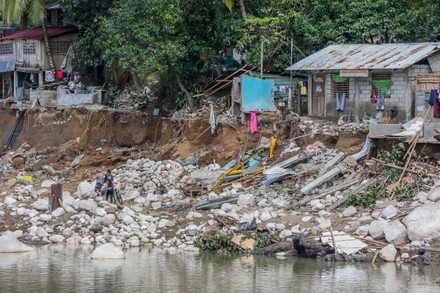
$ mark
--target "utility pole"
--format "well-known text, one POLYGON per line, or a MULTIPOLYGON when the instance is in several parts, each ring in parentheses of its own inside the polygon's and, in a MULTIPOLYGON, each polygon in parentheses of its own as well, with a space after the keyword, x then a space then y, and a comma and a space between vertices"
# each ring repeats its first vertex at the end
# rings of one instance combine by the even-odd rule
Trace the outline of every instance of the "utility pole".
POLYGON ((263 79, 263 58, 264 60, 263 56, 264 48, 263 41, 261 38, 261 45, 260 60, 260 78, 263 79))

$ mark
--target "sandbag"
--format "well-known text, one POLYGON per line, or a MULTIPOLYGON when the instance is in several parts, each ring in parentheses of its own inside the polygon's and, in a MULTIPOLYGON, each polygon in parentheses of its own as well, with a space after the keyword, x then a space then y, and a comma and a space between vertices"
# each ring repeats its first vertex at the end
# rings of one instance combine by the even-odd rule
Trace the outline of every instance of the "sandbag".
POLYGON ((91 259, 118 259, 125 258, 125 256, 122 250, 111 243, 107 243, 102 245, 95 249, 89 257, 91 259))
POLYGON ((24 244, 16 239, 13 235, 10 234, 6 235, 0 236, 0 253, 7 253, 24 252, 31 251, 35 249, 31 247, 24 244))

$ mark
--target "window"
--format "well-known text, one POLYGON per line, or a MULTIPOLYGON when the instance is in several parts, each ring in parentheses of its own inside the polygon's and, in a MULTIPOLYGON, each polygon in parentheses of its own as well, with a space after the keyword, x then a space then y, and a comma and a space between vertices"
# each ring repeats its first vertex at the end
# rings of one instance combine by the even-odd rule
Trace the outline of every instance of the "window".
POLYGON ((341 77, 337 74, 333 74, 331 77, 332 93, 332 97, 336 99, 336 94, 345 94, 345 99, 349 99, 350 94, 349 93, 349 78, 343 77, 341 77))
POLYGON ((379 73, 375 74, 372 74, 372 94, 373 92, 376 97, 382 92, 383 93, 385 98, 390 98, 391 77, 389 73, 379 73))
POLYGON ((30 55, 36 54, 36 43, 32 42, 29 42, 27 41, 23 43, 23 54, 30 55))
POLYGON ((67 54, 69 48, 71 44, 71 41, 51 41, 49 47, 50 45, 50 47, 52 54, 67 54))
POLYGON ((12 55, 13 53, 13 44, 11 43, 0 43, 0 55, 12 55))

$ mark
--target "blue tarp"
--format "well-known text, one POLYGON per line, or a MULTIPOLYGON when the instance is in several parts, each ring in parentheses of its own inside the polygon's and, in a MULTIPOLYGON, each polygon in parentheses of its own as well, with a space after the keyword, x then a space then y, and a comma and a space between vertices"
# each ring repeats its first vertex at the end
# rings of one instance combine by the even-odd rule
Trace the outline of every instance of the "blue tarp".
POLYGON ((242 107, 244 112, 250 112, 255 110, 262 111, 276 111, 276 108, 273 102, 272 92, 274 81, 270 79, 264 79, 254 78, 246 76, 242 76, 242 107))
POLYGON ((0 62, 0 72, 10 72, 15 70, 15 61, 2 61, 4 62, 0 62))

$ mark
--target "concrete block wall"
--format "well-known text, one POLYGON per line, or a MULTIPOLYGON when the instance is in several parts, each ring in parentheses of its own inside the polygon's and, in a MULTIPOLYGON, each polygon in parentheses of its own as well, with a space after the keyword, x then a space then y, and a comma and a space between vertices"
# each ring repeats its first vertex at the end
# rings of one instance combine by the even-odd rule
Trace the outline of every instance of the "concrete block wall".
MULTIPOLYGON (((359 90, 358 105, 358 114, 361 119, 366 115, 371 115, 375 116, 377 112, 376 108, 376 104, 372 104, 370 101, 372 86, 372 77, 366 77, 350 78, 350 86, 349 88, 350 98, 345 101, 345 108, 344 112, 336 112, 336 103, 331 94, 331 81, 330 74, 327 74, 326 83, 326 112, 327 116, 332 116, 337 117, 341 115, 348 115, 354 101, 356 90, 356 82, 357 80, 359 90)), ((407 117, 407 113, 411 108, 408 102, 408 73, 404 70, 391 72, 391 81, 390 98, 385 98, 385 111, 390 116, 390 111, 393 107, 397 108, 398 112, 397 120, 405 121, 407 117)), ((356 112, 353 105, 352 118, 356 112)))
POLYGON ((419 65, 415 64, 417 65, 412 65, 408 70, 408 75, 409 77, 413 77, 425 75, 432 72, 431 69, 432 68, 428 65, 419 65))

